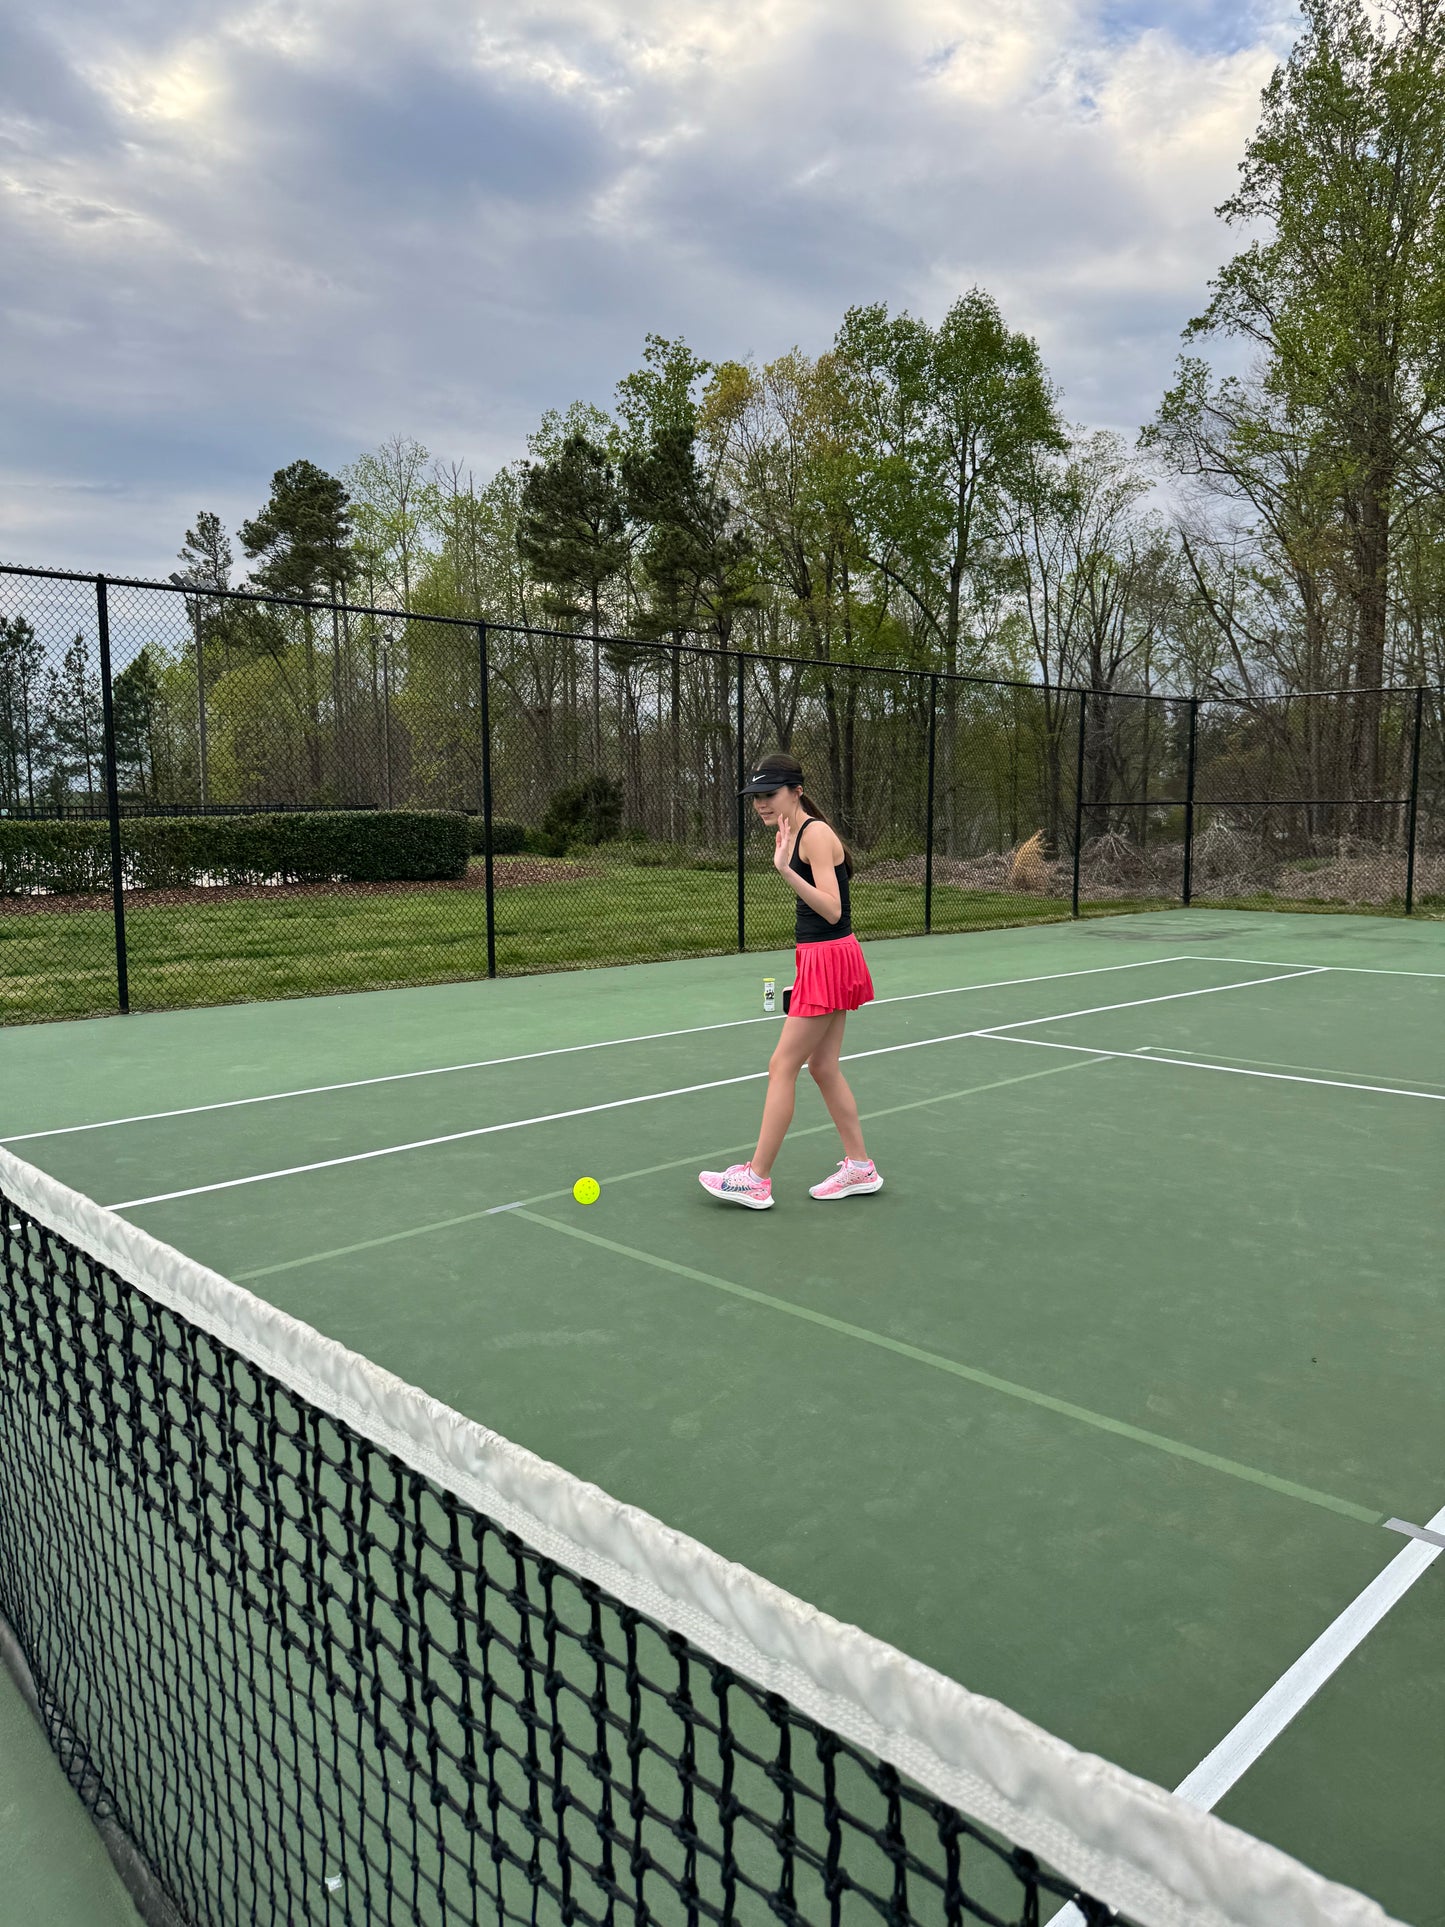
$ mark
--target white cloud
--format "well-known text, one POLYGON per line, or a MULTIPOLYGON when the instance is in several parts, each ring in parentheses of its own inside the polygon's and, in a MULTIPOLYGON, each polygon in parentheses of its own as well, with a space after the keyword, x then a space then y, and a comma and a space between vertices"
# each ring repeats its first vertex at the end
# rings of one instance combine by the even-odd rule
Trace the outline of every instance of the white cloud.
POLYGON ((232 521, 256 508, 272 469, 302 453, 333 466, 398 429, 485 468, 518 452, 541 410, 581 396, 605 402, 649 330, 677 333, 711 356, 824 346, 849 302, 880 299, 934 316, 975 281, 993 290, 1011 321, 1038 334, 1073 417, 1130 431, 1152 410, 1180 330, 1229 244, 1211 209, 1227 193, 1265 81, 1295 28, 1283 0, 895 0, 548 0, 410 0, 253 0, 247 5, 55 0, 44 19, 0 29, 6 99, 0 107, 0 323, 8 337, 0 390, 0 554, 15 559, 164 571, 194 509, 212 505, 232 521))

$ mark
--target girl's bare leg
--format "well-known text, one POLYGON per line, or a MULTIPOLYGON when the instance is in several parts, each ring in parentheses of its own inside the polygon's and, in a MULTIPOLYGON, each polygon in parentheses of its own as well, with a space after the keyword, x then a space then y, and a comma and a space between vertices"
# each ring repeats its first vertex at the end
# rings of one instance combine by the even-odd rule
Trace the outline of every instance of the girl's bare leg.
POLYGON ((782 1034, 770 1060, 768 1086, 759 1136, 751 1164, 758 1177, 769 1177, 772 1165, 794 1116, 797 1077, 834 1018, 803 1018, 789 1015, 784 1021, 782 1034))
POLYGON ((859 1162, 867 1162, 867 1156, 856 1101, 840 1067, 839 1060, 847 1013, 839 1011, 824 1020, 827 1029, 808 1057, 808 1067, 841 1137, 845 1156, 859 1162))

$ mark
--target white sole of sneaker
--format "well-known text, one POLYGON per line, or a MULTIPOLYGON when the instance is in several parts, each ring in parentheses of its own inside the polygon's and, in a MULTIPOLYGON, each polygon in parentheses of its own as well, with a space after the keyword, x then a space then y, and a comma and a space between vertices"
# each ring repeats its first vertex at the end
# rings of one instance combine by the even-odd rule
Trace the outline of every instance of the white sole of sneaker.
POLYGON ((739 1205, 752 1210, 762 1210, 772 1208, 775 1201, 770 1195, 767 1199, 757 1200, 741 1194, 720 1192, 704 1184, 702 1188, 711 1196, 721 1202, 739 1205))
POLYGON ((829 1193, 821 1193, 810 1189, 810 1195, 819 1201, 840 1201, 848 1197, 872 1194, 882 1190, 884 1182, 880 1175, 872 1180, 851 1185, 847 1189, 829 1193))

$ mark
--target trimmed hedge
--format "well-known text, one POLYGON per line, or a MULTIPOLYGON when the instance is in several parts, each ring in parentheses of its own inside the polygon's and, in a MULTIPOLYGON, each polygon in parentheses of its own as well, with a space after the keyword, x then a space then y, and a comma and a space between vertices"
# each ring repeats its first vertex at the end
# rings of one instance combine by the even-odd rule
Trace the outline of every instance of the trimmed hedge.
MULTIPOLYGON (((492 825, 492 851, 494 855, 511 855, 524 853, 528 846, 528 833, 522 824, 494 817, 492 825)), ((481 815, 468 817, 471 854, 483 857, 486 853, 485 823, 481 815)))
MULTIPOLYGON (((468 819, 460 815, 415 811, 317 812, 227 817, 125 818, 120 828, 125 884, 130 889, 168 889, 205 885, 458 879, 465 875, 469 853, 468 819)), ((0 895, 103 893, 111 889, 109 827, 105 821, 68 822, 0 819, 0 895)))

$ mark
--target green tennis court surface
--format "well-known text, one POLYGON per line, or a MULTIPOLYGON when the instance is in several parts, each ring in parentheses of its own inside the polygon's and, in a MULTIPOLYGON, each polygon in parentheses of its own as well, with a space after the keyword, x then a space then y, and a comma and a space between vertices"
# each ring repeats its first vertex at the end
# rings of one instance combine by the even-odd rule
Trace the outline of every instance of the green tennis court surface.
POLYGON ((836 1157, 833 1129, 806 1081, 767 1215, 731 1210, 703 1194, 694 1173, 751 1150, 774 1022, 760 1017, 762 977, 785 977, 783 956, 758 956, 11 1031, 0 1037, 0 1137, 18 1154, 477 1419, 1091 1751, 1173 1788, 1202 1766, 1215 1810, 1417 1924, 1445 1920, 1438 1833, 1445 1797, 1442 1560, 1387 1521, 1444 1533, 1440 1168, 1445 1135, 1445 929, 1350 918, 1178 913, 872 947, 879 1002, 851 1022, 845 1052, 886 1191, 830 1212, 805 1195, 836 1157), (1314 1653, 1319 1690, 1275 1731, 1265 1696, 1410 1547, 1413 1578, 1353 1648, 1342 1633, 1314 1653), (1260 1734, 1224 1761, 1210 1756, 1262 1700, 1260 1734), (570 1194, 583 1172, 601 1180, 601 1201, 584 1210, 570 1194))

